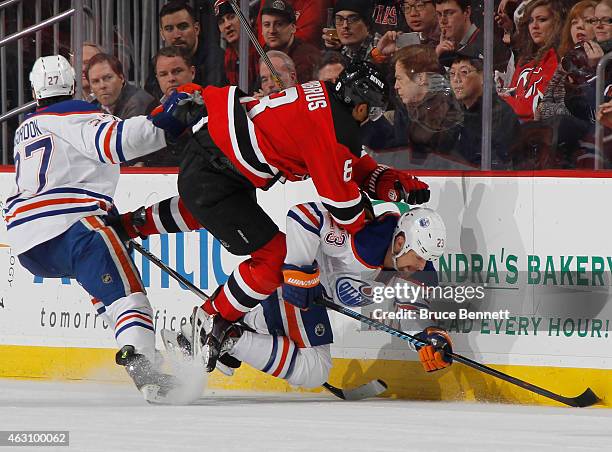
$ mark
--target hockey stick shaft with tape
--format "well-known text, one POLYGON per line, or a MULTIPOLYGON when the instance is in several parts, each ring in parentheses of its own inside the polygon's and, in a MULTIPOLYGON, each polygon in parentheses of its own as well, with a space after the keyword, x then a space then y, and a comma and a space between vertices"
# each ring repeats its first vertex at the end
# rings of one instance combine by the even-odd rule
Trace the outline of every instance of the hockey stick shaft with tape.
MULTIPOLYGON (((477 362, 456 353, 447 353, 452 359, 477 370, 520 387, 534 393, 573 407, 587 407, 598 403, 600 400, 589 387, 580 395, 576 397, 566 397, 555 393, 477 362)), ((378 330, 383 331, 408 342, 418 347, 421 347, 429 344, 407 333, 379 322, 338 304, 326 298, 320 298, 316 303, 329 309, 347 316, 366 324, 378 330)))
MULTIPOLYGON (((363 385, 352 389, 344 389, 336 387, 328 383, 324 383, 322 386, 338 398, 345 400, 358 400, 366 398, 375 397, 379 395, 386 390, 387 386, 385 382, 381 380, 373 380, 363 385)), ((137 242, 130 240, 128 244, 162 270, 166 272, 178 282, 183 284, 193 293, 201 299, 205 301, 210 297, 179 273, 167 265, 160 259, 137 242)))
POLYGON ((176 280, 187 287, 194 294, 204 301, 208 300, 209 296, 190 282, 188 279, 167 265, 151 252, 135 241, 132 240, 127 243, 141 254, 176 280))
POLYGON ((258 54, 271 72, 272 77, 277 85, 281 89, 285 89, 284 83, 282 81, 278 72, 273 65, 270 59, 259 42, 248 20, 244 15, 238 4, 235 0, 228 0, 231 6, 239 20, 248 37, 258 54))

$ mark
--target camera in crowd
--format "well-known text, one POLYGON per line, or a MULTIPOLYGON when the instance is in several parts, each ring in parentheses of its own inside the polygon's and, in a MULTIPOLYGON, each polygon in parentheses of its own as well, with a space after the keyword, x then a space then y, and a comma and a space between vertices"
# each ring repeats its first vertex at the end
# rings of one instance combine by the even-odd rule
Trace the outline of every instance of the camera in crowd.
MULTIPOLYGON (((593 66, 589 63, 589 59, 584 48, 584 43, 580 42, 569 52, 561 59, 561 65, 563 69, 568 75, 571 81, 575 85, 581 85, 588 82, 588 81, 596 76, 597 65, 593 66)), ((605 55, 612 50, 612 39, 598 43, 601 47, 605 55)))

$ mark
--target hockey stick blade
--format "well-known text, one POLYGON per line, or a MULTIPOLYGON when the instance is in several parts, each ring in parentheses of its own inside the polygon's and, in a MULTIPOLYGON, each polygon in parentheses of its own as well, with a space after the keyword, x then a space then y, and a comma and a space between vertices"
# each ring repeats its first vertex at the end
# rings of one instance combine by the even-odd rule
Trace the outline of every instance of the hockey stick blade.
POLYGON ((596 404, 601 401, 593 391, 588 387, 582 394, 576 397, 572 398, 566 398, 567 400, 565 403, 571 406, 576 407, 582 408, 591 406, 596 404))
POLYGON ((340 389, 328 383, 321 385, 334 395, 342 400, 353 401, 376 397, 386 391, 388 387, 386 383, 382 380, 378 379, 379 380, 373 380, 365 384, 352 389, 340 389))
POLYGON ((472 360, 459 354, 453 353, 449 353, 454 360, 487 374, 505 381, 520 387, 524 389, 539 395, 559 402, 568 406, 582 408, 594 405, 601 401, 589 387, 580 395, 576 397, 566 397, 543 388, 536 385, 512 376, 472 360))
MULTIPOLYGON (((589 387, 580 395, 573 398, 563 396, 528 382, 504 373, 459 354, 455 353, 447 353, 452 359, 472 368, 512 384, 539 395, 559 402, 569 406, 582 408, 594 405, 600 401, 600 400, 589 387)), ((357 320, 378 330, 383 331, 410 343, 418 347, 429 345, 422 340, 414 336, 379 322, 338 304, 327 298, 324 297, 316 301, 316 303, 327 308, 357 320)))

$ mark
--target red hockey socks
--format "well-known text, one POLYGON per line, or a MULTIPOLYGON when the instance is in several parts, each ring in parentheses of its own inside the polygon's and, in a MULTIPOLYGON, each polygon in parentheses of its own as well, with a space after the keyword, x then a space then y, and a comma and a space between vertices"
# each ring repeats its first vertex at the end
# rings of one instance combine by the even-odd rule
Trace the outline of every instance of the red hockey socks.
POLYGON ((282 274, 281 269, 286 253, 285 235, 279 231, 268 243, 258 250, 251 254, 251 258, 243 262, 236 268, 218 294, 205 302, 201 307, 210 315, 218 313, 227 320, 232 321, 238 320, 264 300, 282 284, 282 274))

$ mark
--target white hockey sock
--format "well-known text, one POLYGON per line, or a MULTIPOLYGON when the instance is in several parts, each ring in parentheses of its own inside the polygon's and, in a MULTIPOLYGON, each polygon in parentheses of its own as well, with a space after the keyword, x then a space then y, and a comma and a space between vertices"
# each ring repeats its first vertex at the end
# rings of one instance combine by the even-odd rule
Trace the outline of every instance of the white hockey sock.
POLYGON ((262 371, 279 378, 289 378, 295 364, 298 349, 294 342, 288 338, 283 336, 274 336, 254 333, 245 331, 233 348, 230 354, 234 357, 262 371))
POLYGON ((328 378, 332 364, 330 344, 306 348, 299 348, 287 337, 253 333, 246 330, 231 350, 230 355, 268 374, 287 380, 291 385, 311 388, 321 386, 328 378))
POLYGON ((106 312, 106 308, 103 303, 99 300, 93 297, 91 301, 93 306, 97 313, 98 317, 108 325, 111 326, 113 325, 110 318, 106 312))
POLYGON ((143 354, 153 360, 155 349, 155 337, 154 326, 152 318, 152 309, 148 299, 144 293, 138 292, 114 301, 111 305, 106 307, 106 312, 111 320, 111 325, 114 329, 117 343, 120 348, 126 345, 131 345, 135 347, 137 353, 143 354))

